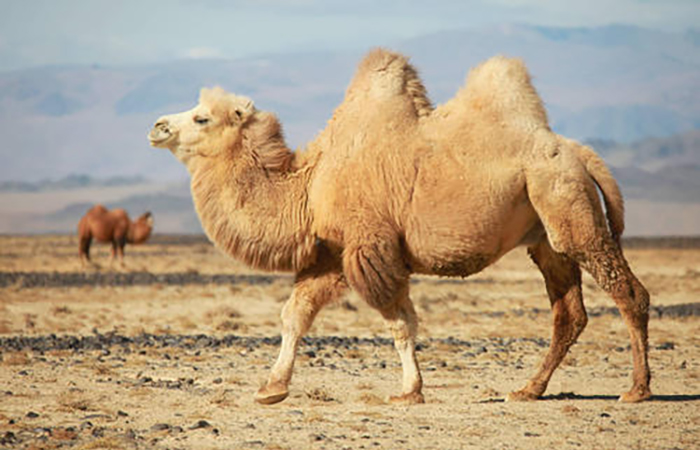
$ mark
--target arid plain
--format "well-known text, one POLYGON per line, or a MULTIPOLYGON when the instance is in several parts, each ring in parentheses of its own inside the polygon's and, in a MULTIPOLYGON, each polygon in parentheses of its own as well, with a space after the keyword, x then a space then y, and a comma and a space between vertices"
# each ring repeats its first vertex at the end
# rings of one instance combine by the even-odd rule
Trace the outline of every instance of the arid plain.
POLYGON ((589 448, 604 449, 697 448, 700 441, 700 245, 698 239, 630 241, 625 256, 651 294, 650 357, 654 398, 642 404, 619 404, 616 397, 630 387, 631 360, 626 329, 611 300, 585 275, 584 291, 590 324, 554 376, 544 399, 529 403, 504 403, 505 394, 520 387, 530 377, 549 343, 551 318, 542 277, 521 247, 485 271, 468 279, 416 278, 410 288, 420 318, 419 359, 424 374, 426 404, 407 407, 387 404, 386 398, 399 390, 401 369, 389 335, 379 315, 353 295, 322 311, 300 350, 289 399, 274 406, 260 406, 253 401, 253 394, 263 382, 279 348, 279 311, 291 291, 291 275, 254 272, 220 254, 205 238, 158 235, 147 245, 126 247, 126 268, 108 269, 108 246, 94 245, 93 259, 104 267, 98 270, 81 271, 76 236, 0 236, 0 448, 160 449, 326 449, 589 448))

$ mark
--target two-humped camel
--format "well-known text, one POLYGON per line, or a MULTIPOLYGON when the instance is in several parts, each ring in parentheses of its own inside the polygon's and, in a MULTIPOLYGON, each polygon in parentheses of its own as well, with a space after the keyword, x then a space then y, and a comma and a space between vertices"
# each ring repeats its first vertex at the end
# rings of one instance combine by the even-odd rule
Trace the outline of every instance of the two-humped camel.
POLYGON ((105 243, 112 243, 110 265, 112 265, 118 255, 120 265, 124 266, 124 248, 126 243, 135 244, 143 243, 149 238, 152 231, 154 222, 152 214, 148 212, 144 213, 135 221, 131 221, 126 211, 120 208, 109 210, 101 204, 97 204, 88 210, 78 223, 79 252, 81 263, 85 268, 90 262, 90 248, 93 239, 105 243))
POLYGON ((631 403, 650 398, 650 373, 647 360, 648 293, 633 274, 622 254, 623 206, 619 188, 601 159, 589 148, 555 134, 549 128, 546 113, 521 60, 493 57, 472 71, 465 85, 450 102, 433 109, 417 73, 404 56, 375 49, 362 61, 344 99, 325 128, 305 151, 293 152, 286 146, 279 122, 273 114, 257 110, 251 100, 216 89, 202 89, 199 104, 192 110, 160 118, 148 136, 153 146, 169 149, 189 170, 194 203, 206 233, 220 249, 256 268, 296 272, 294 291, 282 310, 282 341, 280 353, 267 382, 255 395, 258 403, 276 403, 287 397, 297 346, 321 308, 352 288, 388 321, 403 368, 403 390, 392 402, 423 403, 422 381, 415 353, 417 319, 409 294, 409 277, 413 273, 463 277, 480 271, 520 244, 528 244, 530 255, 543 274, 555 320, 550 348, 534 376, 522 389, 508 395, 511 400, 533 400, 543 395, 552 374, 588 322, 582 299, 580 266, 589 271, 600 286, 613 297, 628 327, 634 364, 632 389, 620 398, 631 403), (602 192, 608 214, 606 221, 596 187, 602 192))

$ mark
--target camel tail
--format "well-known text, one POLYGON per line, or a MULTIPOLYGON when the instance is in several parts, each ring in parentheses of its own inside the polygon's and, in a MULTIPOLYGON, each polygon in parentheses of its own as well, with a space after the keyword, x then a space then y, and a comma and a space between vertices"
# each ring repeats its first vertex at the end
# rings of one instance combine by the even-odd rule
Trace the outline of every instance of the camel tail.
POLYGON ((601 157, 589 147, 577 144, 576 148, 579 159, 583 164, 589 174, 593 179, 602 193, 606 209, 606 215, 608 220, 608 224, 613 238, 619 245, 624 229, 624 201, 619 186, 601 157))

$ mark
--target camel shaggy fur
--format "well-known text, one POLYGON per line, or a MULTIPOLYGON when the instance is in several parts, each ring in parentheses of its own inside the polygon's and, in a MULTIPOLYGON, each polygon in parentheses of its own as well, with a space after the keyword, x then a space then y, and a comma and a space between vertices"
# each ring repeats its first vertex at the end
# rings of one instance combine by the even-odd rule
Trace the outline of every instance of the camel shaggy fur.
POLYGON ((531 257, 543 275, 555 319, 550 347, 536 373, 522 389, 508 395, 511 400, 533 400, 543 395, 552 374, 587 323, 581 289, 581 268, 587 270, 616 303, 629 329, 634 364, 632 389, 620 398, 631 403, 651 397, 647 351, 648 293, 629 268, 619 244, 624 225, 622 197, 614 179, 594 150, 552 132, 542 103, 521 60, 493 57, 472 71, 465 85, 450 102, 434 109, 415 70, 402 55, 379 49, 367 54, 328 125, 304 151, 292 152, 285 144, 280 124, 273 114, 257 110, 250 99, 215 89, 203 89, 195 109, 159 118, 149 136, 152 146, 169 149, 189 170, 194 204, 207 235, 220 249, 257 268, 296 272, 294 291, 282 310, 282 345, 267 383, 257 391, 256 400, 269 405, 287 397, 297 346, 321 308, 351 288, 380 313, 389 325, 403 368, 402 392, 392 402, 423 403, 422 381, 415 353, 417 318, 408 292, 411 273, 464 277, 480 271, 517 246, 527 243, 531 257), (598 190, 608 208, 606 221, 598 190))
POLYGON ((143 243, 149 238, 153 228, 154 221, 151 213, 147 212, 140 216, 136 221, 132 222, 124 209, 114 209, 110 211, 101 204, 97 204, 88 210, 79 222, 78 227, 79 253, 83 267, 91 264, 89 251, 93 238, 99 242, 112 243, 110 267, 118 256, 120 265, 124 266, 124 248, 126 243, 137 244, 143 243))

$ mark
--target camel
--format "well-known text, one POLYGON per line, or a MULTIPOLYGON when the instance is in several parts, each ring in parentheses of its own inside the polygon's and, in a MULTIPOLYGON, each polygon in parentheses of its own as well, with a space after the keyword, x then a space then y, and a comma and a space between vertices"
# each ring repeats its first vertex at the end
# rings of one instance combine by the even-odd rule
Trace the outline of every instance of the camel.
POLYGON ((216 88, 201 90, 199 104, 189 111, 160 117, 148 135, 152 146, 169 150, 190 172, 193 201, 206 234, 219 249, 257 269, 295 272, 293 292, 281 311, 282 337, 280 352, 265 384, 255 393, 255 401, 268 405, 287 398, 298 345, 321 309, 351 289, 386 319, 402 364, 402 389, 388 400, 401 404, 423 403, 422 380, 415 352, 417 316, 409 296, 409 277, 413 274, 466 277, 482 270, 513 249, 524 244, 543 276, 553 312, 552 343, 533 377, 522 388, 507 395, 511 402, 540 399, 553 373, 588 322, 581 290, 581 269, 585 269, 614 300, 628 328, 634 365, 631 389, 621 395, 620 401, 637 402, 651 397, 647 334, 649 295, 624 258, 619 240, 624 228, 623 200, 618 185, 600 157, 590 148, 552 132, 544 108, 522 60, 497 56, 472 69, 463 88, 447 103, 434 108, 416 71, 404 55, 377 48, 364 58, 328 124, 306 148, 293 152, 287 147, 276 115, 257 109, 251 99, 216 88))
POLYGON ((132 222, 124 209, 117 209, 109 210, 101 204, 97 204, 88 210, 78 223, 79 254, 84 268, 91 264, 90 255, 90 248, 93 238, 99 242, 108 242, 112 244, 110 266, 112 266, 117 256, 121 266, 124 267, 124 248, 126 243, 135 244, 140 244, 144 242, 150 237, 154 223, 153 215, 149 211, 141 215, 137 220, 132 222))

